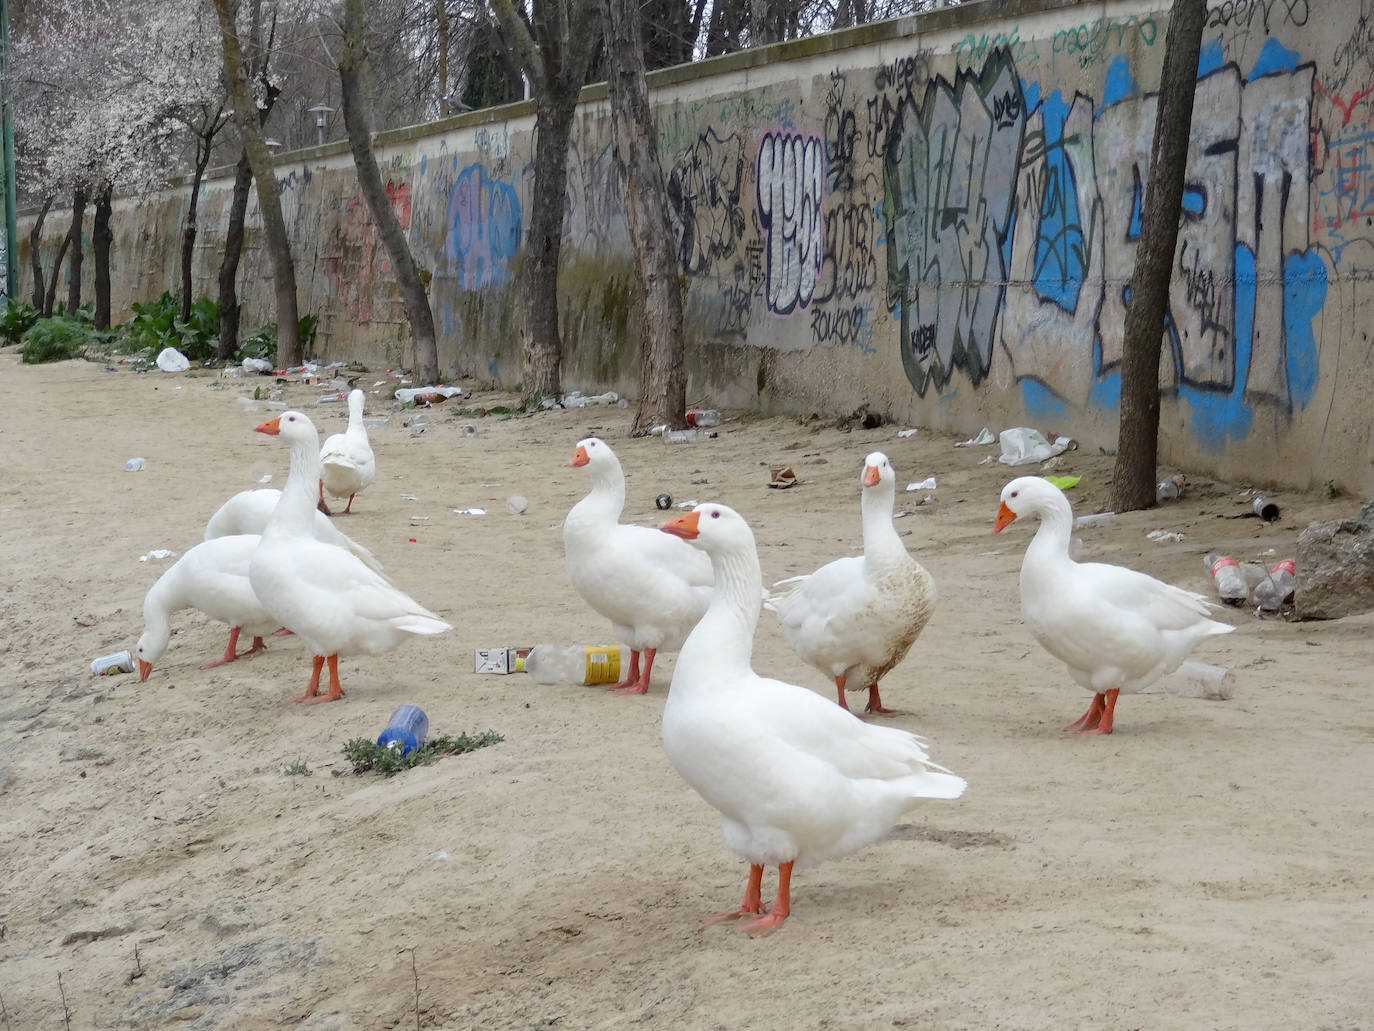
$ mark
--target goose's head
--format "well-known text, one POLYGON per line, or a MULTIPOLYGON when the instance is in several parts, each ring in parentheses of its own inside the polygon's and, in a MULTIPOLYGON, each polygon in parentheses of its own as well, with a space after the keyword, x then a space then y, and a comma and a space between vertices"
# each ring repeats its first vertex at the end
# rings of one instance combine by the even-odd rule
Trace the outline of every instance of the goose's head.
POLYGON ((1061 490, 1042 477, 1036 476, 1023 476, 1010 481, 1002 490, 999 509, 993 532, 999 532, 1020 516, 1032 513, 1041 514, 1063 507, 1067 507, 1067 502, 1061 490))
POLYGON ((295 411, 286 411, 279 416, 255 427, 255 432, 280 436, 290 444, 301 441, 312 442, 318 448, 318 433, 312 421, 302 413, 295 411))
POLYGON ((573 467, 589 466, 593 471, 618 465, 618 460, 607 442, 596 437, 588 437, 578 442, 575 452, 567 464, 573 467))
POLYGON ((360 418, 363 413, 365 406, 365 394, 363 390, 356 388, 350 391, 347 400, 350 415, 356 413, 360 418))
POLYGON ((883 483, 889 486, 895 486, 895 472, 888 459, 884 453, 876 451, 869 454, 866 458, 862 478, 862 484, 864 488, 870 488, 883 483))
POLYGON ((689 513, 674 518, 660 525, 662 531, 684 539, 709 554, 715 554, 735 549, 752 548, 754 544, 753 535, 746 521, 738 512, 727 506, 714 502, 706 502, 698 505, 689 513))
POLYGON ((154 664, 166 650, 170 635, 166 633, 159 634, 151 629, 146 629, 140 637, 134 653, 139 675, 139 683, 146 682, 153 668, 154 664))

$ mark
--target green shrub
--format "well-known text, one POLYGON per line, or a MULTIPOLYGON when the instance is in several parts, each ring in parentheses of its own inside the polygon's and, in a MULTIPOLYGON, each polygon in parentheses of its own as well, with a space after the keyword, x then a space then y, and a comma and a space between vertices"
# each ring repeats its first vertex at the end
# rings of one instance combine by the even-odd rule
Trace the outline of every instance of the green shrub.
POLYGON ((10 299, 5 309, 4 315, 0 322, 0 334, 9 344, 18 344, 28 330, 37 322, 40 316, 40 310, 22 301, 10 299))
POLYGON ((241 363, 244 358, 249 357, 264 359, 276 364, 277 342, 277 331, 274 322, 262 327, 245 337, 240 337, 240 346, 235 355, 235 361, 241 363))
POLYGON ((98 342, 98 336, 89 323, 81 318, 55 315, 51 318, 37 320, 27 332, 21 354, 22 362, 31 364, 58 361, 81 357, 88 345, 98 342))
POLYGON ((214 356, 219 336, 219 321, 217 303, 207 297, 203 297, 192 303, 189 321, 183 323, 178 320, 174 324, 179 336, 179 350, 191 360, 203 362, 214 356))
POLYGON ((217 303, 205 296, 192 303, 189 321, 180 322, 180 301, 167 291, 157 301, 131 304, 134 316, 122 326, 118 350, 132 352, 148 350, 155 355, 167 346, 174 347, 193 361, 204 362, 214 356, 219 334, 219 321, 217 303))

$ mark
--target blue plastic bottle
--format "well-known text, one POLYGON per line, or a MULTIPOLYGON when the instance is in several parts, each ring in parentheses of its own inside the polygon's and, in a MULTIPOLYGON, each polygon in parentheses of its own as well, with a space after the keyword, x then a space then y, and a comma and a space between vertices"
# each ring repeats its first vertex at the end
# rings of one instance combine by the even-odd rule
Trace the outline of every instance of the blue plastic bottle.
POLYGON ((400 749, 403 756, 420 749, 424 744, 428 729, 428 719, 423 710, 414 705, 404 705, 397 708, 390 717, 388 724, 377 739, 377 745, 385 747, 396 747, 400 749))

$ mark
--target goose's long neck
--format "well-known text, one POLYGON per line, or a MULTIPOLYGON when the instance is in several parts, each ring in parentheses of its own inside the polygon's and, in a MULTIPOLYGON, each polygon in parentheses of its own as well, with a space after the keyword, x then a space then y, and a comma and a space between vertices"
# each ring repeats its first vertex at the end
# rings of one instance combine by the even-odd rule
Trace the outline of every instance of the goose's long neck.
POLYGON ((350 396, 349 403, 349 418, 347 430, 350 434, 364 433, 363 417, 364 411, 364 399, 360 397, 356 398, 350 396))
POLYGON ((1047 499, 1037 510, 1040 520, 1040 525, 1026 552, 1026 560, 1069 559, 1069 549, 1072 532, 1073 517, 1070 504, 1061 494, 1047 499))
POLYGON ((307 537, 313 534, 314 514, 318 500, 318 487, 321 471, 318 446, 305 440, 291 442, 289 457, 289 472, 278 503, 269 522, 265 535, 275 528, 284 528, 303 532, 307 537))
POLYGON ((572 508, 567 519, 577 525, 618 521, 623 510, 625 498, 625 477, 617 462, 591 468, 592 486, 588 494, 572 508))
POLYGON ((906 562, 909 556, 893 523, 894 489, 892 484, 881 482, 863 490, 861 497, 861 508, 865 563, 874 572, 880 574, 889 568, 906 562))
POLYGON ((680 660, 708 667, 723 667, 735 670, 751 666, 753 642, 762 604, 762 576, 756 550, 751 546, 746 550, 713 554, 714 593, 710 605, 683 647, 680 660))
POLYGON ((170 615, 190 606, 184 600, 179 577, 179 568, 174 566, 161 576, 147 592, 143 605, 144 631, 149 640, 158 642, 159 652, 165 647, 170 637, 170 615))

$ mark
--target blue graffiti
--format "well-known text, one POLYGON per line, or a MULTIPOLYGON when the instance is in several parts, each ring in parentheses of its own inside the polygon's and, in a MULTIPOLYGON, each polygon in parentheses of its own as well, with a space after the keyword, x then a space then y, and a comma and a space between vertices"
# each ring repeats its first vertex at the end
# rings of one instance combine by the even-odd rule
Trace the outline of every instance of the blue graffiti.
POLYGON ((1250 82, 1265 75, 1277 73, 1286 73, 1290 74, 1296 70, 1300 62, 1300 55, 1295 51, 1283 47, 1276 38, 1270 37, 1266 41, 1246 81, 1250 82))
POLYGON ((521 242, 521 207, 515 188, 507 182, 490 178, 484 166, 472 163, 458 174, 451 190, 446 220, 447 230, 443 251, 462 289, 478 289, 490 285, 503 285, 510 277, 510 264, 521 242))
POLYGON ((1242 244, 1235 247, 1235 379, 1230 389, 1224 392, 1211 391, 1186 383, 1180 386, 1179 397, 1190 405, 1191 412, 1190 429, 1194 438, 1203 449, 1216 454, 1224 452, 1230 439, 1243 439, 1249 432, 1252 420, 1251 410, 1244 397, 1252 353, 1252 338, 1257 285, 1255 256, 1249 247, 1242 244))
POLYGON ((1070 109, 1057 89, 1040 107, 1044 128, 1044 156, 1046 179, 1040 205, 1033 282, 1041 297, 1055 302, 1067 311, 1074 311, 1087 269, 1084 236, 1078 202, 1077 178, 1072 162, 1062 146, 1064 125, 1070 109))
POLYGON ((1319 256, 1310 252, 1290 255, 1284 260, 1283 269, 1284 280, 1283 305, 1286 346, 1286 367, 1290 402, 1304 408, 1312 399, 1316 386, 1319 361, 1313 322, 1324 306, 1328 287, 1326 267, 1319 256))

